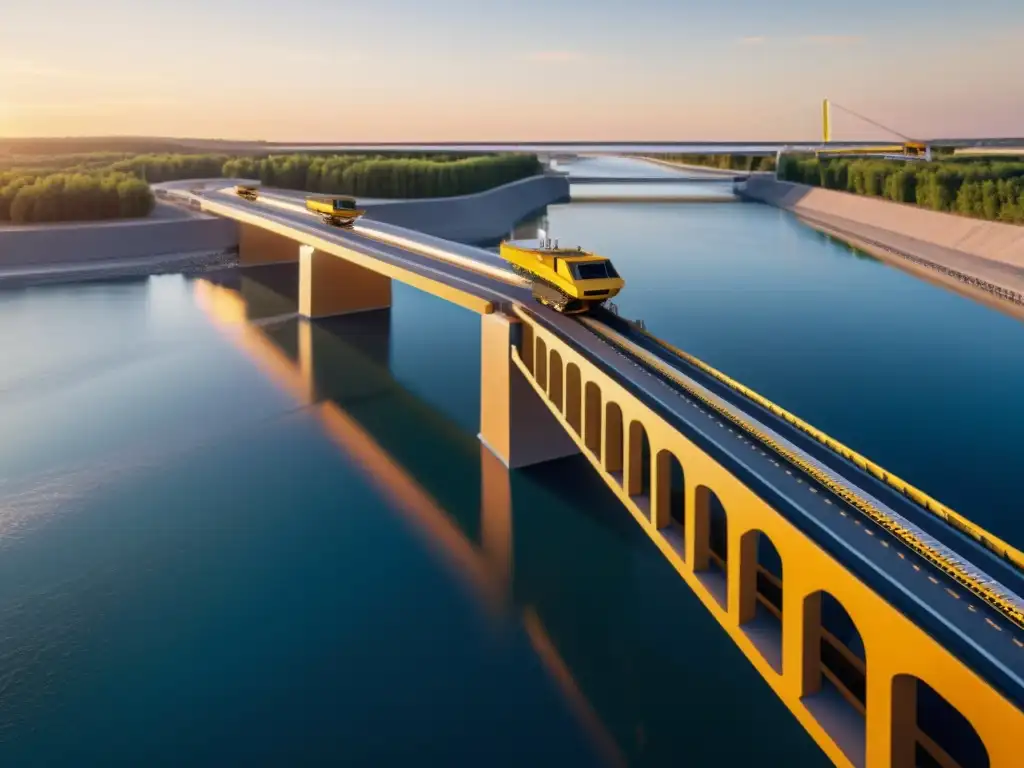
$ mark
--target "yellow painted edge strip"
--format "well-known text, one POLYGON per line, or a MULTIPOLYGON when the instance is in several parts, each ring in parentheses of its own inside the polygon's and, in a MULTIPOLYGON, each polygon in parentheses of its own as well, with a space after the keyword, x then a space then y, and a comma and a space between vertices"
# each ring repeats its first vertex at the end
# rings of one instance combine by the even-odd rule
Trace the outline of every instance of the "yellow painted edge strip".
POLYGON ((297 231, 287 225, 205 199, 201 202, 204 209, 249 225, 256 226, 295 241, 297 245, 308 245, 369 270, 402 282, 482 315, 494 313, 494 303, 489 300, 439 281, 359 253, 339 243, 314 235, 297 231))
POLYGON ((695 357, 669 344, 631 323, 636 330, 664 348, 680 357, 799 429, 839 455, 847 459, 911 499, 925 509, 972 538, 994 553, 1006 559, 1018 568, 1024 570, 1024 553, 989 532, 917 488, 789 412, 695 357))
POLYGON ((675 381, 691 395, 757 439, 769 448, 897 538, 920 556, 965 588, 996 609, 1019 628, 1024 629, 1024 612, 921 541, 911 532, 870 503, 846 488, 836 483, 826 474, 768 436, 746 421, 708 398, 685 382, 679 373, 666 366, 651 354, 633 344, 613 330, 589 318, 582 318, 582 322, 613 344, 642 359, 650 366, 675 381))
MULTIPOLYGON (((534 391, 598 473, 600 477, 658 549, 684 582, 781 700, 811 737, 836 765, 847 765, 849 762, 832 737, 810 712, 799 698, 791 697, 781 683, 781 677, 742 628, 731 621, 728 612, 669 542, 651 523, 649 516, 643 513, 624 489, 603 467, 600 457, 592 451, 569 424, 563 413, 554 405, 523 360, 516 345, 510 345, 511 360, 520 370, 534 391)), ((536 328, 535 321, 522 313, 524 321, 536 328)))

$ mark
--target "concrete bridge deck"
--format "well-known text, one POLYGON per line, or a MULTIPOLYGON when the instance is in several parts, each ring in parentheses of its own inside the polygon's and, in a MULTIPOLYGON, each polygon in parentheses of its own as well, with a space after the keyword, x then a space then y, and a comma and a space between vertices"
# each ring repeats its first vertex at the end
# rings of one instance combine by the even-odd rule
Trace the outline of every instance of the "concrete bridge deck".
MULTIPOLYGON (((781 438, 798 453, 826 466, 846 487, 907 518, 944 544, 1002 579, 1008 591, 1024 592, 1024 576, 1007 563, 996 559, 937 518, 784 422, 678 358, 667 360, 680 376, 671 378, 641 365, 630 356, 617 363, 618 378, 671 420, 675 426, 723 464, 755 492, 895 606, 927 628, 972 666, 1024 708, 1024 648, 1013 640, 1024 641, 1024 632, 999 612, 969 597, 959 584, 906 547, 877 531, 875 535, 864 535, 874 527, 857 509, 822 489, 812 494, 811 489, 821 487, 803 469, 782 459, 711 410, 679 384, 684 381, 714 396, 740 417, 781 438)), ((628 335, 621 322, 610 322, 628 335)))

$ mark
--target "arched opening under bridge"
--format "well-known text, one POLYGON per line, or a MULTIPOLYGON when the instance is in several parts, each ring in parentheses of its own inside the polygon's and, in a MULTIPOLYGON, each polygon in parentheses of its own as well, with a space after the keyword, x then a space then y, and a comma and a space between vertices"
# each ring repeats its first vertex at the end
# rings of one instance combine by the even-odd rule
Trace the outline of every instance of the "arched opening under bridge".
POLYGON ((852 618, 842 604, 826 591, 818 591, 807 596, 803 601, 804 626, 803 649, 803 703, 855 766, 863 766, 865 761, 867 697, 866 672, 866 654, 862 638, 852 618))
POLYGON ((584 394, 584 441, 587 448, 600 458, 601 454, 602 414, 602 395, 598 383, 590 381, 586 384, 584 394))
POLYGON ((694 541, 693 569, 698 578, 715 598, 723 609, 728 609, 728 522, 726 510, 717 495, 709 488, 702 485, 696 487, 693 515, 694 541))
POLYGON ((603 463, 605 471, 611 474, 622 485, 623 455, 623 417, 621 408, 617 403, 608 402, 606 408, 604 435, 604 450, 603 463))
POLYGON ((663 449, 658 452, 655 465, 656 485, 654 489, 652 505, 652 521, 660 533, 675 550, 681 559, 685 560, 685 521, 686 517, 685 500, 685 476, 681 462, 671 450, 663 449))
POLYGON ((547 391, 548 383, 548 353, 545 341, 541 338, 535 338, 534 342, 535 352, 534 377, 541 390, 547 391))
POLYGON ((580 369, 575 363, 569 362, 566 367, 565 388, 565 415, 570 426, 578 435, 582 436, 582 385, 580 369))
POLYGON ((740 539, 740 558, 739 623, 746 634, 777 673, 783 673, 783 564, 778 551, 769 537, 761 530, 749 530, 740 539))
POLYGON ((651 457, 650 444, 645 428, 640 421, 635 420, 630 423, 627 438, 625 478, 627 493, 646 515, 650 513, 651 469, 651 457))
POLYGON ((551 350, 550 354, 548 395, 550 400, 560 413, 563 409, 563 381, 564 373, 563 362, 561 356, 557 350, 551 350))
POLYGON ((898 675, 893 678, 892 768, 990 768, 990 761, 986 747, 974 727, 963 714, 938 692, 922 680, 912 675, 898 675))

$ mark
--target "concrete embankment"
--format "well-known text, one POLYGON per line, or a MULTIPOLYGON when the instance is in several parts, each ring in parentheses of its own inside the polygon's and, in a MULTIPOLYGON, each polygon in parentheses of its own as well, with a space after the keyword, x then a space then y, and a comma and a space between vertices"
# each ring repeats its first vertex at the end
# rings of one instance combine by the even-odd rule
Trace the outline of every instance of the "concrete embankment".
POLYGON ((569 200, 569 183, 566 177, 558 175, 543 175, 522 180, 483 192, 466 196, 372 203, 366 205, 367 219, 418 231, 433 236, 468 244, 491 242, 507 235, 517 222, 548 205, 569 200))
POLYGON ((166 204, 159 204, 151 219, 50 225, 10 226, 0 228, 0 285, 17 285, 44 282, 122 277, 202 267, 224 262, 239 241, 235 223, 216 218, 178 210, 166 204))
POLYGON ((926 279, 948 286, 1018 316, 1024 315, 1024 227, 974 219, 922 209, 915 206, 775 180, 771 175, 755 175, 737 188, 743 198, 769 204, 792 212, 813 227, 926 279))

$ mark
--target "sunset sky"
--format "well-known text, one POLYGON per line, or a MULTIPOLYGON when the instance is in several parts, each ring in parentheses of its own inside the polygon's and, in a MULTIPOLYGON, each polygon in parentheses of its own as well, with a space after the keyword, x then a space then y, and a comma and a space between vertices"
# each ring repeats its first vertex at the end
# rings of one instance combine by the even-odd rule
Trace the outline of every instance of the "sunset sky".
MULTIPOLYGON (((1024 135, 1024 91, 1019 74, 1024 36, 1024 2, 1017 0, 911 3, 928 12, 897 9, 881 0, 846 3, 746 0, 518 0, 372 0, 358 3, 347 0, 13 0, 5 5, 0 24, 0 136, 135 135, 310 141, 605 140, 804 140, 819 136, 820 101, 825 96, 916 138, 1024 135)), ((836 114, 835 139, 894 138, 850 117, 836 114)))

